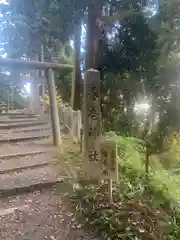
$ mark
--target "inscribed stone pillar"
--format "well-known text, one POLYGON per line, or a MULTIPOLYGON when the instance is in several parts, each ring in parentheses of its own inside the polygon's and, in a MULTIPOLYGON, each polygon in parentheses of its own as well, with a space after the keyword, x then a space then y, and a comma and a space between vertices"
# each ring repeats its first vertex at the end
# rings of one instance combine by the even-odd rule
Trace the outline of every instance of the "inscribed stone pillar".
POLYGON ((83 86, 84 89, 83 94, 83 115, 84 119, 83 123, 84 133, 84 143, 85 165, 85 171, 87 175, 87 178, 101 179, 100 147, 98 143, 99 139, 101 135, 101 111, 100 100, 101 82, 100 75, 99 71, 92 69, 88 69, 85 74, 85 78, 83 86))

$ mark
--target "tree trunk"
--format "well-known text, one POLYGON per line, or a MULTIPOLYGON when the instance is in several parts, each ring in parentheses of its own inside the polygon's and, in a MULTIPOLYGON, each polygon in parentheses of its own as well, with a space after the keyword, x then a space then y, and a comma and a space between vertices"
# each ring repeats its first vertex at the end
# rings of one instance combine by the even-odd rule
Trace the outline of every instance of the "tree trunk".
POLYGON ((147 182, 149 175, 149 164, 150 156, 148 148, 148 146, 146 146, 145 161, 145 178, 147 182))
POLYGON ((76 24, 74 37, 75 39, 74 44, 75 42, 75 50, 74 63, 75 67, 72 82, 73 80, 72 87, 72 106, 74 110, 80 110, 81 108, 81 98, 82 80, 81 71, 80 67, 81 61, 80 62, 81 52, 81 22, 79 22, 76 24))
POLYGON ((94 68, 94 56, 95 52, 94 47, 94 43, 96 39, 95 40, 96 24, 96 20, 97 16, 94 13, 94 6, 91 4, 89 4, 88 9, 88 31, 87 35, 88 41, 88 47, 86 63, 86 70, 91 69, 89 68, 94 68))
POLYGON ((99 70, 100 61, 101 57, 100 58, 101 52, 100 41, 102 33, 98 23, 99 17, 101 16, 102 12, 102 4, 100 3, 93 3, 93 1, 91 1, 88 6, 88 50, 86 62, 86 69, 94 68, 95 69, 99 70))

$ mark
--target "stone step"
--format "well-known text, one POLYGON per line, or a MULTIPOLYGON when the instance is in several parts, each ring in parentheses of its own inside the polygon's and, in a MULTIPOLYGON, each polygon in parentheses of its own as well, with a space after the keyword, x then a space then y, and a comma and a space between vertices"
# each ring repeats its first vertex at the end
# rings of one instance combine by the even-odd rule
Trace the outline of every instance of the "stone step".
POLYGON ((43 143, 47 141, 47 139, 43 139, 43 140, 28 141, 22 142, 4 143, 1 144, 0 151, 0 156, 12 155, 17 154, 23 154, 31 152, 42 151, 51 151, 53 147, 51 141, 48 141, 48 144, 46 144, 45 147, 43 143))
POLYGON ((49 123, 48 123, 44 125, 30 126, 19 128, 4 129, 0 129, 0 136, 3 136, 5 134, 12 134, 16 133, 16 134, 18 133, 19 134, 23 132, 24 133, 33 132, 37 132, 48 131, 52 132, 52 125, 49 123))
POLYGON ((49 151, 45 151, 45 150, 43 151, 35 151, 29 152, 10 154, 6 154, 0 155, 0 161, 6 159, 6 160, 14 158, 24 157, 27 156, 31 156, 43 154, 49 151))
POLYGON ((8 168, 10 169, 4 169, 0 170, 0 175, 3 174, 13 173, 14 171, 14 173, 17 172, 15 173, 22 172, 24 170, 29 170, 40 168, 42 167, 55 165, 58 163, 54 161, 55 162, 50 162, 38 163, 27 166, 25 165, 19 166, 21 167, 16 167, 12 169, 8 168))
POLYGON ((19 128, 23 128, 33 126, 42 126, 47 124, 47 122, 43 122, 39 121, 40 122, 28 122, 20 123, 4 124, 0 124, 0 129, 6 129, 19 128))
POLYGON ((15 124, 24 123, 28 123, 37 122, 38 120, 38 118, 34 118, 28 119, 29 118, 21 119, 1 119, 0 117, 0 124, 4 124, 4 123, 9 124, 13 124, 17 123, 15 124))
POLYGON ((51 135, 51 133, 50 133, 46 131, 47 132, 38 133, 40 132, 34 132, 36 133, 32 132, 31 135, 29 132, 28 136, 26 133, 16 134, 6 135, 6 134, 0 137, 0 143, 8 143, 12 142, 29 141, 33 140, 49 138, 51 135))
POLYGON ((21 112, 14 113, 16 112, 12 113, 13 112, 9 113, 0 113, 0 116, 27 116, 31 117, 32 116, 36 116, 36 114, 30 113, 19 113, 21 112))
POLYGON ((60 178, 60 174, 56 167, 50 166, 44 166, 46 167, 36 168, 31 169, 20 171, 22 172, 9 173, 1 174, 0 177, 0 196, 8 196, 25 192, 33 191, 39 189, 50 187, 55 184, 63 182, 65 177, 62 176, 62 174, 60 178))
POLYGON ((4 139, 5 137, 5 139, 10 138, 8 139, 15 138, 24 137, 28 137, 32 136, 33 137, 35 136, 48 135, 51 133, 50 130, 51 129, 47 129, 42 132, 29 132, 29 133, 21 131, 19 132, 9 131, 0 135, 0 139, 4 139))
POLYGON ((40 117, 39 115, 28 115, 22 114, 24 115, 20 114, 22 115, 9 115, 8 118, 11 119, 32 119, 36 118, 36 119, 40 117))
POLYGON ((16 129, 17 130, 12 129, 7 132, 10 133, 16 133, 25 132, 23 133, 28 132, 32 132, 36 131, 35 132, 39 131, 43 131, 50 130, 50 132, 52 127, 51 124, 47 124, 47 125, 40 126, 42 125, 36 126, 32 126, 24 128, 16 129))
POLYGON ((32 156, 33 155, 20 156, 16 156, 9 158, 10 159, 4 158, 5 159, 0 158, 0 174, 2 174, 10 172, 16 172, 24 170, 30 168, 30 169, 35 168, 36 168, 56 163, 56 159, 51 156, 47 153, 43 153, 32 156))

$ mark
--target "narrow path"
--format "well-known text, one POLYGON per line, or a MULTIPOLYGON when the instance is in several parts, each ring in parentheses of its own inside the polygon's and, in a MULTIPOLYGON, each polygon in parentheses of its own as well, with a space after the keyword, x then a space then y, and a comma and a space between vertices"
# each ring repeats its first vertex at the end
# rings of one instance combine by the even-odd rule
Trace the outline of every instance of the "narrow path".
POLYGON ((52 134, 49 122, 41 122, 37 116, 18 114, 10 115, 0 116, 0 204, 0 239, 9 240, 41 240, 45 239, 50 240, 78 240, 82 239, 95 240, 95 238, 84 232, 79 226, 75 226, 73 221, 74 217, 68 202, 64 196, 70 186, 66 182, 66 176, 58 164, 51 142, 52 134))

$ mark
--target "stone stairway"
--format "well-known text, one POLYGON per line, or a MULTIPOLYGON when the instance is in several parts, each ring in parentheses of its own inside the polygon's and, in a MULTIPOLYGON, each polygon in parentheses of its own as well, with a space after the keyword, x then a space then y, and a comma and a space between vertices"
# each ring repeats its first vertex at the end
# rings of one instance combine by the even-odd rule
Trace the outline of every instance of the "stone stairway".
POLYGON ((51 127, 50 123, 46 121, 42 121, 38 116, 30 114, 17 114, 6 114, 0 116, 0 184, 0 196, 4 196, 15 194, 22 192, 29 191, 46 187, 51 186, 54 184, 62 181, 62 177, 60 178, 59 168, 57 172, 56 162, 57 164, 54 154, 52 145, 50 140, 52 136, 51 127))
POLYGON ((71 186, 68 182, 64 181, 66 178, 65 174, 57 163, 57 159, 54 153, 54 149, 52 145, 52 137, 51 126, 49 122, 40 120, 38 116, 18 113, 19 114, 6 114, 0 116, 0 239, 7 240, 45 240, 98 240, 94 236, 80 227, 74 227, 73 215, 69 200, 65 196, 71 186))

